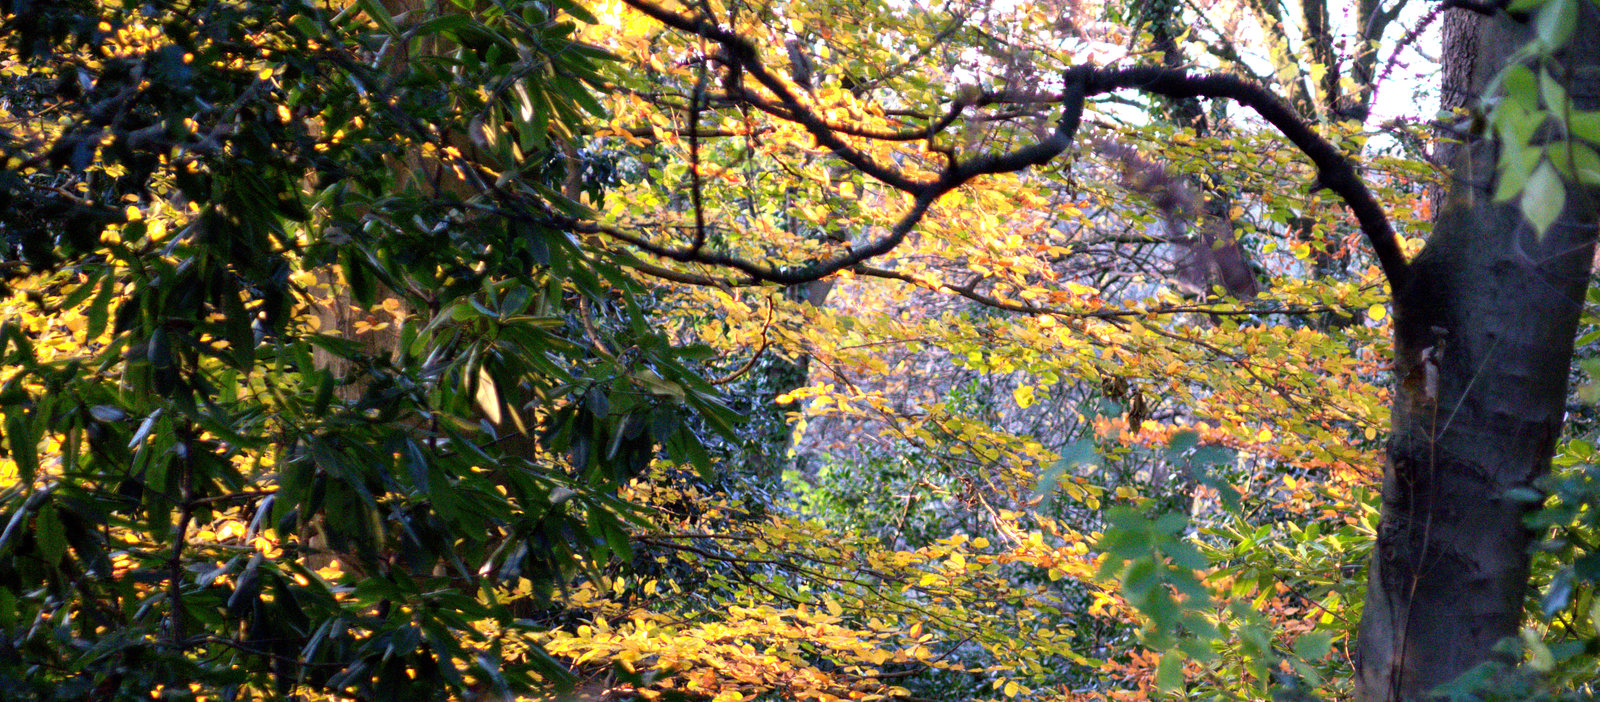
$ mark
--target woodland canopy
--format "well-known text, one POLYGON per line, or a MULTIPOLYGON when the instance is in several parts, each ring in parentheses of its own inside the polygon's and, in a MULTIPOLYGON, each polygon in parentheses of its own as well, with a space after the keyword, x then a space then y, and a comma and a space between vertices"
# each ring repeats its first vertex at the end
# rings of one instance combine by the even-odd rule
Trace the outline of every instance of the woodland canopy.
POLYGON ((0 700, 673 700, 1592 699, 1600 656, 1600 487, 1595 483, 1600 324, 1591 290, 1600 159, 1600 0, 1001 2, 654 0, 0 0, 0 700))

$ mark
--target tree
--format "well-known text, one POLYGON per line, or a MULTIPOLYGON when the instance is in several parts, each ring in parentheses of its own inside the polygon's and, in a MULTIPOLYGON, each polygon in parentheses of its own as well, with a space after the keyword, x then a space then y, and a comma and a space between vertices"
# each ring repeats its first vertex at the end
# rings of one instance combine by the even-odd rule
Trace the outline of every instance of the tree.
POLYGON ((682 419, 688 410, 726 426, 728 419, 686 354, 640 321, 632 283, 550 219, 577 195, 604 185, 604 154, 561 156, 559 145, 597 106, 587 91, 605 54, 574 39, 574 4, 494 3, 394 18, 377 2, 330 8, 313 2, 4 3, 7 124, 5 139, 0 399, 5 452, 0 463, 0 632, 0 696, 11 699, 257 698, 444 699, 571 683, 567 672, 516 633, 580 569, 630 553, 622 523, 639 518, 615 490, 650 463, 658 447, 690 466, 705 452, 682 419), (455 47, 452 53, 399 62, 387 58, 423 45, 455 47), (318 310, 348 319, 348 330, 322 329, 318 310), (445 173, 472 186, 450 192, 438 187, 445 173), (366 342, 393 329, 397 347, 366 342))
MULTIPOLYGON (((12 3, 10 22, 4 273, 0 442, 0 694, 26 700, 166 697, 472 698, 594 680, 612 697, 1055 698, 1422 696, 1520 633, 1527 669, 1483 668, 1456 692, 1555 697, 1592 665, 1596 492, 1577 470, 1534 484, 1555 448, 1588 241, 1561 217, 1581 218, 1596 135, 1581 81, 1580 0, 1529 7, 1539 42, 1493 86, 1502 94, 1470 161, 1504 184, 1459 194, 1428 246, 1404 235, 1430 217, 1427 166, 1388 155, 1342 115, 1365 108, 1383 21, 1362 25, 1349 94, 1329 58, 1335 37, 1312 30, 1303 71, 1279 55, 1274 76, 1326 121, 1309 124, 1259 83, 1167 65, 1184 45, 1174 6, 1150 8, 1154 55, 1101 65, 1083 56, 1136 45, 1124 24, 1091 22, 1084 4, 599 3, 597 14, 566 4, 360 2, 345 7, 188 1, 144 8, 12 3), (1191 218, 1222 218, 1265 276, 1253 300, 1174 284, 1191 218), (1382 336, 1394 320, 1399 379, 1381 531, 1363 482, 1383 459, 1382 336), (1495 443, 1509 476, 1472 484, 1473 453, 1507 408, 1525 410, 1528 442, 1495 443), (1439 641, 1460 621, 1438 613, 1468 555, 1497 577, 1470 579, 1476 639, 1439 641), (1536 517, 1556 529, 1541 545, 1562 560, 1527 563, 1520 520, 1538 493, 1555 493, 1536 517), (1518 625, 1529 572, 1553 573, 1538 606, 1556 642, 1518 625), (1209 99, 1205 130, 1148 119, 1150 94, 1175 101, 1180 121, 1209 99), (820 457, 776 481, 792 443, 779 414, 813 425, 797 446, 820 457), (1365 612, 1356 575, 1375 552, 1365 612), (1360 661, 1346 658, 1361 613, 1360 661), (1506 329, 1528 334, 1512 358, 1506 329)), ((1458 76, 1480 95, 1511 51, 1478 51, 1458 76)), ((1523 43, 1506 19, 1487 35, 1504 48, 1523 43)), ((1562 463, 1592 461, 1593 445, 1572 441, 1562 463)), ((1249 66, 1242 44, 1209 47, 1249 66)))
MULTIPOLYGON (((1498 16, 1480 35, 1454 34, 1448 52, 1473 58, 1451 78, 1473 95, 1505 91, 1492 116, 1494 132, 1469 132, 1453 194, 1425 248, 1408 263, 1387 216, 1352 165, 1352 159, 1258 86, 1223 75, 1198 76, 1167 68, 1102 68, 1079 65, 1064 69, 1059 89, 962 89, 943 112, 868 107, 848 59, 836 62, 848 95, 801 92, 766 47, 739 31, 743 17, 632 0, 627 4, 668 27, 712 43, 698 87, 721 86, 714 99, 796 125, 839 160, 905 198, 906 206, 884 232, 792 264, 773 264, 695 243, 683 245, 599 223, 591 228, 656 258, 728 268, 733 275, 690 277, 709 284, 796 283, 843 271, 883 275, 867 263, 896 250, 944 196, 989 177, 1043 167, 1073 144, 1085 98, 1123 88, 1175 98, 1224 98, 1249 107, 1286 136, 1315 166, 1315 187, 1331 190, 1348 204, 1394 292, 1396 385, 1392 437, 1387 447, 1382 520, 1370 575, 1358 654, 1358 694, 1364 699, 1414 699, 1493 657, 1493 646, 1518 631, 1527 587, 1530 532, 1523 524, 1537 480, 1547 470, 1560 430, 1573 342, 1592 252, 1589 161, 1587 83, 1592 57, 1571 32, 1595 11, 1585 3, 1555 2, 1519 7, 1515 20, 1496 8, 1474 8, 1498 16), (968 155, 938 138, 965 110, 995 104, 1019 106, 1062 105, 1062 114, 1035 139, 1018 138, 1011 147, 968 155), (926 141, 928 158, 889 154, 897 141, 926 141), (1547 118, 1557 123, 1553 137, 1538 129, 1547 118)), ((1050 312, 1046 306, 994 297, 983 301, 1018 313, 1050 312)), ((969 286, 932 282, 933 286, 981 299, 969 286)), ((1371 56, 1363 54, 1361 70, 1371 79, 1371 56)), ((1024 61, 1015 50, 996 61, 1024 61)))
POLYGON ((1396 378, 1393 429, 1384 481, 1384 517, 1372 563, 1359 652, 1360 687, 1364 699, 1415 699, 1493 656, 1493 646, 1519 628, 1527 586, 1530 531, 1524 524, 1529 493, 1546 473, 1562 426, 1575 332, 1591 269, 1594 243, 1593 177, 1567 159, 1588 159, 1583 146, 1567 145, 1594 137, 1584 125, 1567 121, 1572 111, 1590 110, 1596 52, 1574 29, 1594 26, 1595 7, 1588 3, 1549 3, 1528 23, 1498 12, 1472 31, 1455 34, 1449 46, 1456 84, 1483 95, 1495 81, 1505 96, 1493 112, 1494 132, 1469 136, 1456 155, 1453 187, 1428 243, 1394 287, 1396 378), (1545 114, 1562 126, 1549 140, 1531 133, 1545 114), (1546 87, 1542 103, 1531 90, 1534 80, 1546 87))

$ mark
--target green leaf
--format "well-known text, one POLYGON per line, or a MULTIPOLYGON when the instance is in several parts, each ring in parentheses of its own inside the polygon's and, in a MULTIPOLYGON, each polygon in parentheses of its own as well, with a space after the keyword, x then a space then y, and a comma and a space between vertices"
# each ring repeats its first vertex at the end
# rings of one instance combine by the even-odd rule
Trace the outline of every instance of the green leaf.
POLYGON ((460 30, 472 27, 482 32, 481 26, 468 15, 461 13, 447 13, 427 20, 417 25, 412 31, 416 36, 424 36, 436 34, 446 34, 455 38, 460 30))
POLYGON ((1543 239, 1564 209, 1566 196, 1565 188, 1555 168, 1547 163, 1543 163, 1534 171, 1522 193, 1519 205, 1521 212, 1533 229, 1537 238, 1543 239))
POLYGON ((1303 661, 1313 661, 1320 660, 1331 650, 1332 636, 1329 632, 1313 631, 1296 638, 1294 645, 1295 655, 1303 661))
POLYGON ((312 39, 321 39, 326 36, 326 29, 305 15, 297 13, 290 18, 290 22, 305 38, 312 39))
POLYGON ((91 283, 84 283, 74 286, 73 290, 64 297, 58 305, 64 309, 70 309, 75 308, 88 298, 90 294, 94 292, 95 286, 91 283))
MULTIPOLYGON (((1124 594, 1131 599, 1139 599, 1162 584, 1154 561, 1148 558, 1142 558, 1133 562, 1124 574, 1122 580, 1124 594)), ((1146 615, 1154 617, 1164 614, 1170 615, 1170 612, 1160 612, 1144 611, 1146 615)))
POLYGON ((1567 128, 1572 136, 1593 143, 1600 144, 1600 111, 1573 111, 1566 116, 1567 128))
POLYGON ((254 331, 252 327, 252 316, 247 313, 238 292, 231 290, 223 290, 220 295, 222 304, 224 335, 228 341, 233 361, 239 369, 248 369, 254 364, 255 352, 254 331))
POLYGON ((1547 0, 1546 4, 1539 9, 1534 21, 1536 31, 1540 40, 1550 49, 1559 49, 1565 47, 1571 39, 1577 26, 1578 0, 1547 0))
POLYGON ((1502 145, 1499 156, 1499 166, 1500 172, 1494 197, 1496 202, 1507 202, 1515 198, 1523 192, 1529 178, 1541 161, 1542 152, 1538 149, 1507 142, 1502 145))
POLYGON ((655 396, 669 398, 681 402, 687 397, 684 388, 679 384, 663 378, 653 370, 647 369, 642 369, 633 374, 633 379, 646 390, 655 396))
POLYGON ((45 505, 36 513, 34 525, 36 543, 46 564, 53 566, 59 563, 65 555, 67 543, 64 525, 55 505, 45 505))
POLYGON ((1211 566, 1210 561, 1197 549, 1186 541, 1177 541, 1169 545, 1165 550, 1166 555, 1171 559, 1174 565, 1192 570, 1199 570, 1211 566))
POLYGON ((1571 104, 1567 89, 1557 81, 1548 70, 1541 70, 1539 74, 1539 89, 1544 108, 1558 119, 1563 119, 1571 110, 1571 104))
POLYGON ((1523 642, 1529 654, 1528 665, 1532 670, 1542 673, 1548 673, 1554 669, 1555 665, 1554 655, 1548 646, 1539 638, 1537 632, 1531 628, 1523 628, 1521 631, 1523 642))
POLYGON ((1169 441, 1167 451, 1169 457, 1175 458, 1196 447, 1200 439, 1199 433, 1193 430, 1184 430, 1175 433, 1169 441))
POLYGON ((1074 441, 1063 448, 1055 465, 1064 470, 1074 470, 1080 467, 1092 467, 1100 465, 1102 458, 1093 439, 1086 437, 1074 441))
POLYGON ((609 550, 611 555, 625 562, 631 560, 632 552, 627 533, 620 521, 609 511, 600 506, 590 511, 588 528, 591 535, 595 535, 609 550))
POLYGON ((37 449, 38 439, 32 432, 27 421, 25 411, 19 409, 6 414, 5 432, 10 456, 16 465, 21 484, 30 484, 36 477, 38 465, 37 449))
POLYGON ((1600 184, 1600 155, 1586 143, 1568 140, 1549 145, 1546 149, 1549 159, 1567 182, 1588 185, 1600 184))
POLYGON ((357 5, 385 31, 392 35, 398 36, 401 32, 393 17, 380 0, 357 0, 357 5))
POLYGON ((1158 665, 1155 677, 1156 688, 1161 694, 1174 694, 1182 691, 1185 683, 1185 678, 1183 668, 1183 659, 1179 650, 1173 649, 1163 654, 1158 665))
POLYGON ((100 288, 84 313, 86 320, 86 327, 85 340, 95 340, 105 329, 107 320, 110 310, 110 302, 115 289, 116 276, 109 271, 103 276, 100 288))
MULTIPOLYGON (((1538 80, 1532 69, 1520 62, 1506 68, 1497 78, 1497 83, 1491 87, 1490 93, 1498 92, 1507 98, 1500 104, 1519 107, 1528 112, 1537 111, 1539 91, 1538 80)), ((1500 109, 1497 105, 1496 111, 1497 115, 1500 109)))

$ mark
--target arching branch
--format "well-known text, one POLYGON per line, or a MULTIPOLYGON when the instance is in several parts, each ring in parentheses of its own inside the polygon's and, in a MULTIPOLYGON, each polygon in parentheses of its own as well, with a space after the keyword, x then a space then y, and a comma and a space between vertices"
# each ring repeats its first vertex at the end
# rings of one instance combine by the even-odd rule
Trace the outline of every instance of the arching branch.
POLYGON ((1315 131, 1279 98, 1261 86, 1235 76, 1218 74, 1190 74, 1183 70, 1154 67, 1103 69, 1087 66, 1077 66, 1067 71, 1068 82, 1086 80, 1088 96, 1123 89, 1133 89, 1170 98, 1204 97, 1230 99, 1253 110, 1281 133, 1312 161, 1317 170, 1316 187, 1331 190, 1343 200, 1356 218, 1393 290, 1400 290, 1409 268, 1387 215, 1356 170, 1351 160, 1315 131))
MULTIPOLYGON (((629 6, 671 27, 717 43, 731 72, 723 87, 729 98, 740 99, 781 119, 791 120, 805 128, 820 146, 830 149, 833 155, 864 174, 913 197, 913 204, 885 235, 836 256, 795 268, 770 266, 691 246, 682 248, 663 245, 617 227, 595 223, 579 223, 579 230, 608 235, 652 255, 681 262, 692 262, 732 268, 760 281, 792 285, 822 278, 892 251, 922 219, 931 205, 943 195, 981 176, 1014 172, 1046 164, 1068 148, 1076 134, 1086 98, 1129 88, 1171 98, 1227 98, 1255 111, 1311 160, 1317 171, 1315 187, 1330 189, 1347 204, 1368 240, 1392 290, 1401 288, 1409 268, 1389 219, 1357 171, 1351 159, 1317 133, 1284 102, 1261 85, 1235 76, 1219 74, 1191 74, 1184 70, 1155 67, 1105 68, 1083 65, 1068 69, 1063 75, 1063 90, 1055 99, 1063 110, 1055 129, 1040 141, 1006 152, 962 160, 949 151, 949 164, 932 180, 919 180, 875 159, 846 141, 847 135, 861 138, 860 133, 840 129, 804 104, 785 81, 763 63, 757 47, 749 39, 704 17, 681 14, 644 0, 625 0, 629 6), (776 98, 775 102, 743 86, 747 78, 776 98)), ((929 126, 929 134, 945 128, 961 109, 959 104, 929 126)))

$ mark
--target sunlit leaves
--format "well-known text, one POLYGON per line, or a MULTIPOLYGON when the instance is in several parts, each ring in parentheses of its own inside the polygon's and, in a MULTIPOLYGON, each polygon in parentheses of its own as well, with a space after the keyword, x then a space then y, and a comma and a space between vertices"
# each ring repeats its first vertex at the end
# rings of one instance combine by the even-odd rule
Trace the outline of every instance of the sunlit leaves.
MULTIPOLYGON (((1314 191, 1296 154, 1246 122, 1211 133, 1129 119, 1121 106, 1094 107, 1082 143, 1135 144, 1146 169, 1110 162, 1091 146, 1039 169, 972 180, 937 201, 893 252, 804 287, 748 286, 685 251, 790 270, 858 248, 891 230, 909 201, 788 117, 785 90, 864 158, 914 179, 1037 140, 1055 117, 1053 77, 1070 62, 1056 8, 844 2, 679 5, 751 37, 782 89, 723 78, 727 55, 613 2, 595 8, 601 22, 570 27, 587 13, 569 4, 512 3, 485 13, 403 11, 367 0, 333 16, 309 4, 263 15, 247 34, 209 25, 148 56, 156 77, 188 76, 204 104, 183 102, 164 143, 145 190, 97 192, 106 220, 79 219, 71 245, 35 260, 70 260, 81 279, 12 282, 43 300, 8 299, 29 330, 4 334, 0 403, 12 482, 71 479, 72 499, 28 485, 5 494, 23 563, 79 561, 122 574, 114 605, 150 603, 125 629, 160 640, 170 622, 226 640, 162 658, 209 685, 414 699, 564 680, 563 665, 647 697, 854 699, 896 696, 1043 698, 1073 691, 1264 696, 1268 668, 1289 645, 1314 674, 1350 611, 1349 581, 1322 582, 1368 541, 1358 483, 1384 428, 1381 283, 1341 213, 1314 191), (1211 273, 1177 275, 1191 237, 1221 223, 1251 256, 1264 292, 1250 300, 1225 299, 1211 273), (591 216, 676 257, 562 227, 591 216), (1166 178, 1202 195, 1180 218, 1152 182, 1166 178), (80 525, 104 522, 135 538, 102 544, 80 525)), ((1426 164, 1383 156, 1362 163, 1406 225, 1429 219, 1426 164)), ((62 143, 53 165, 123 179, 141 160, 41 122, 39 139, 62 143)), ((69 600, 0 582, 0 617, 69 600)), ((1585 170, 1587 151, 1551 149, 1523 169, 1585 170)), ((1563 94, 1529 74, 1540 95, 1504 120, 1531 135, 1533 111, 1563 94)), ((1352 153, 1372 142, 1350 125, 1327 128, 1352 153)), ((27 574, 65 588, 72 577, 41 565, 27 574)), ((129 36, 165 36, 131 19, 129 36)))
MULTIPOLYGON (((1257 301, 1196 301, 1174 289, 1162 240, 1150 232, 1167 217, 1155 196, 1130 197, 1126 184, 1152 173, 1121 174, 1083 153, 1071 169, 986 178, 955 190, 934 204, 908 240, 873 266, 829 279, 826 306, 783 300, 769 289, 679 288, 670 318, 735 358, 774 353, 810 361, 811 381, 775 398, 801 407, 801 449, 825 465, 794 472, 804 514, 914 544, 1006 505, 1096 524, 1110 506, 1150 495, 1215 516, 1214 504, 1236 504, 1236 486, 1286 475, 1319 475, 1323 491, 1299 479, 1274 490, 1285 511, 1338 522, 1383 427, 1382 357, 1371 348, 1386 333, 1375 274, 1350 244, 1348 225, 1317 194, 1305 195, 1295 155, 1253 132, 1203 139, 1181 129, 1151 125, 1092 137, 1148 144, 1156 161, 1203 185, 1223 171, 1239 194, 1225 217, 1280 277, 1257 301), (1332 263, 1346 277, 1305 281, 1292 277, 1332 263)), ((882 233, 902 203, 885 188, 850 171, 793 124, 756 111, 706 111, 695 118, 721 133, 698 136, 699 165, 692 163, 684 103, 631 97, 615 100, 620 119, 596 134, 637 150, 642 171, 608 198, 602 218, 667 225, 642 231, 656 246, 691 246, 703 216, 710 250, 764 262, 803 263, 882 233), (703 199, 699 212, 687 193, 698 167, 703 199)), ((1169 688, 1202 651, 1160 658, 1130 644, 1132 611, 1119 595, 1093 585, 1097 565, 1067 554, 1093 555, 1092 536, 1032 532, 1008 519, 975 528, 991 540, 1017 539, 1009 565, 1037 563, 1038 577, 1070 592, 1071 602, 1046 608, 1025 599, 1028 614, 972 639, 988 642, 973 658, 998 667, 980 695, 1046 697, 1052 681, 1098 675, 1143 690, 1157 672, 1169 688), (1092 661, 1066 643, 1084 613, 1113 619, 1091 636, 1117 654, 1092 661), (1042 660, 1044 653, 1074 662, 1070 670, 1042 660)), ((1225 608, 1215 616, 1243 621, 1238 629, 1218 629, 1229 647, 1203 688, 1262 694, 1274 623, 1225 608)), ((693 47, 674 44, 670 32, 653 44, 626 39, 617 46, 643 52, 618 83, 683 96, 698 82, 693 47)), ((822 85, 799 96, 840 122, 883 127, 871 105, 921 89, 913 72, 904 81, 845 96, 822 85)), ((755 586, 726 581, 744 604, 802 585, 822 591, 848 615, 858 596, 799 563, 770 566, 783 575, 755 586)), ((1424 200, 1404 193, 1432 174, 1422 165, 1390 157, 1370 164, 1411 222, 1427 217, 1424 200)), ((917 142, 878 143, 858 138, 849 142, 920 177, 939 162, 917 142)), ((967 125, 963 138, 997 144, 1027 136, 1002 124, 988 131, 967 125)), ((951 553, 940 559, 947 571, 983 563, 988 554, 951 553)), ((1164 587, 1135 572, 1133 592, 1151 605, 1164 587)), ((878 570, 918 587, 939 584, 940 574, 878 570)), ((1292 621, 1297 609, 1266 595, 1275 622, 1292 621)), ((714 600, 692 616, 725 623, 723 600, 714 600)), ((652 260, 683 273, 716 275, 717 269, 652 260)), ((874 653, 838 649, 833 660, 872 659, 874 653)), ((941 599, 939 611, 957 615, 970 603, 941 599)), ((945 624, 943 641, 965 640, 965 630, 945 624)), ((1352 132, 1343 138, 1358 150, 1366 135, 1352 132)), ((887 606, 869 596, 860 606, 874 612, 887 606)), ((606 641, 593 646, 632 657, 606 641)), ((573 642, 575 656, 597 655, 573 642)), ((715 664, 685 661, 690 671, 715 664)), ((672 635, 658 645, 682 648, 672 635)), ((745 27, 755 37, 772 28, 745 27)))
MULTIPOLYGON (((57 94, 34 94, 12 81, 7 95, 50 105, 23 116, 7 151, 3 318, 0 328, 0 499, 5 505, 0 592, 14 621, 52 622, 7 639, 29 653, 3 662, 22 699, 107 699, 193 685, 185 694, 271 696, 340 694, 429 700, 479 683, 518 690, 571 678, 548 656, 496 638, 520 626, 495 587, 521 582, 515 597, 543 603, 584 565, 630 557, 626 526, 639 518, 607 490, 650 465, 656 446, 708 469, 701 440, 679 417, 720 407, 687 358, 638 319, 625 275, 590 258, 541 208, 575 208, 552 188, 551 139, 570 137, 599 104, 587 94, 601 51, 574 45, 566 14, 532 3, 476 15, 450 10, 428 22, 364 2, 366 19, 305 4, 229 4, 200 11, 181 3, 161 8, 80 7, 83 35, 26 26, 21 40, 66 79, 57 94), (463 56, 391 63, 382 52, 397 32, 418 43, 459 42, 463 56), (491 121, 494 150, 453 141, 474 117, 491 121)), ((593 173, 576 187, 593 191, 605 178, 593 173)))

